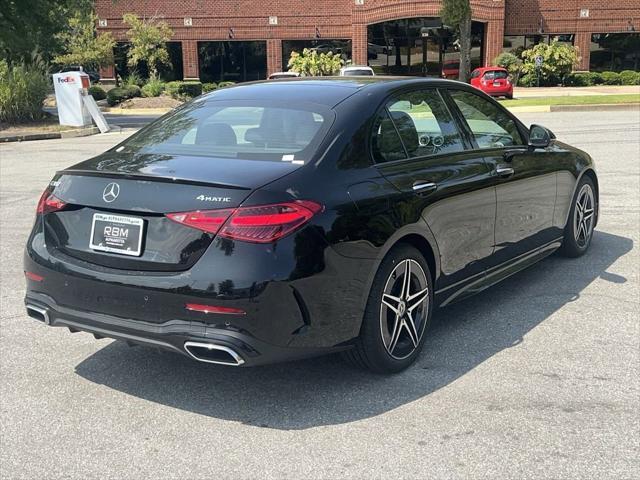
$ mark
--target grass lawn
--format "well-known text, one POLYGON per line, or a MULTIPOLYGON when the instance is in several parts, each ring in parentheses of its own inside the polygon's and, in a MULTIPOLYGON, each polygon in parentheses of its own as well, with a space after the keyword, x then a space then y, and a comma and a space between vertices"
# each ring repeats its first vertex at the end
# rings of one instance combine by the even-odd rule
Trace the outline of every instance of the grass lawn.
POLYGON ((546 97, 536 98, 528 98, 508 100, 501 100, 502 104, 507 107, 532 106, 561 105, 580 105, 611 104, 640 103, 640 94, 617 94, 613 95, 597 95, 575 96, 546 97))

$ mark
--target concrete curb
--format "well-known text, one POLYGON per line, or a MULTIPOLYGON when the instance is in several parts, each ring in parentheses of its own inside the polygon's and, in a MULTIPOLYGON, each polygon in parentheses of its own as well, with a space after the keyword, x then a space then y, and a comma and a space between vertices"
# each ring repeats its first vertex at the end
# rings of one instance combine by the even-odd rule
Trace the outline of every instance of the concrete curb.
POLYGON ((506 107, 510 112, 515 113, 547 113, 551 111, 550 106, 548 105, 542 105, 538 106, 522 106, 520 107, 516 106, 510 107, 506 107))
POLYGON ((93 126, 93 127, 55 132, 38 133, 21 135, 8 136, 0 137, 0 143, 29 141, 67 138, 82 137, 100 133, 97 127, 93 126))
POLYGON ((551 112, 576 111, 589 111, 587 110, 595 111, 618 110, 640 110, 640 103, 627 103, 625 104, 604 104, 582 105, 557 105, 551 106, 551 112))
POLYGON ((129 109, 117 108, 101 108, 102 112, 111 115, 155 115, 162 115, 169 112, 173 110, 173 108, 133 108, 129 109))
POLYGON ((551 105, 529 106, 520 106, 505 107, 513 113, 538 113, 561 112, 586 111, 624 110, 636 110, 640 108, 640 103, 628 103, 624 104, 597 104, 575 105, 551 105))

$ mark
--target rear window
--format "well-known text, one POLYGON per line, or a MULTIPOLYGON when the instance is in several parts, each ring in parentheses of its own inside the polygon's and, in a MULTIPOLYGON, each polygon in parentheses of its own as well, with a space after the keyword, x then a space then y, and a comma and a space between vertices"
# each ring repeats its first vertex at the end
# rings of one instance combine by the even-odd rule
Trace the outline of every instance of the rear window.
POLYGON ((373 74, 372 70, 366 69, 348 69, 343 72, 343 76, 372 76, 373 74))
POLYGON ((223 102, 203 99, 194 101, 143 130, 124 143, 124 147, 130 152, 146 154, 193 155, 197 156, 282 161, 304 161, 309 159, 326 133, 333 118, 333 112, 319 105, 310 104, 285 105, 247 101, 223 102))
POLYGON ((508 73, 505 71, 489 71, 484 74, 484 78, 491 80, 496 79, 504 79, 508 77, 508 73))

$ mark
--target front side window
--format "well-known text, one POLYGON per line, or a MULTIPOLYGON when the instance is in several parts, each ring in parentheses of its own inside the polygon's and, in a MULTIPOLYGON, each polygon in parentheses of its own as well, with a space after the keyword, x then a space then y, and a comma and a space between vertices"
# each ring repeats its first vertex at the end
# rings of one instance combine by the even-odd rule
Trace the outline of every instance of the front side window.
POLYGON ((317 105, 306 106, 300 105, 283 106, 250 101, 238 101, 232 102, 196 100, 175 113, 155 123, 138 135, 133 136, 124 144, 130 151, 143 154, 193 155, 198 156, 281 161, 308 160, 326 132, 330 123, 332 113, 317 105))
POLYGON ((464 144, 452 117, 439 93, 434 89, 415 91, 398 95, 389 101, 373 132, 374 157, 377 162, 395 160, 403 158, 412 158, 443 153, 450 153, 464 150, 464 144), (384 147, 394 150, 390 156, 384 147), (398 150, 398 141, 403 149, 398 150), (382 146, 383 148, 376 150, 375 146, 382 146))
POLYGON ((487 100, 472 93, 461 91, 450 91, 451 96, 461 112, 467 123, 479 148, 494 148, 505 147, 523 144, 523 140, 515 122, 511 117, 487 100))

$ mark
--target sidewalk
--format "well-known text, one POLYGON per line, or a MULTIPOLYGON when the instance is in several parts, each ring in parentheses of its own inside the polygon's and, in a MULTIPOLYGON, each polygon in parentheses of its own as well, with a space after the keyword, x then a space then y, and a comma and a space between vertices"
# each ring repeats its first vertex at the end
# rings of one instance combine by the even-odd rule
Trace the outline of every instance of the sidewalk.
POLYGON ((602 86, 580 87, 514 87, 514 98, 554 97, 565 96, 611 95, 622 94, 640 94, 640 86, 602 86))

